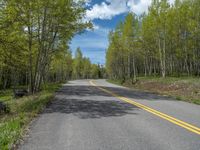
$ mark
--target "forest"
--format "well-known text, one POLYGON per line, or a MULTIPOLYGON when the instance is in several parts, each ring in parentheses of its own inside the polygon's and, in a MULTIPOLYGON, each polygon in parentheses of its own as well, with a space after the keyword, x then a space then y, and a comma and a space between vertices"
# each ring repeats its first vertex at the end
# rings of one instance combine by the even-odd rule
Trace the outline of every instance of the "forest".
MULTIPOLYGON (((200 105, 200 0, 176 0, 173 4, 166 0, 152 0, 147 12, 140 15, 133 14, 131 10, 124 12, 121 16, 126 15, 123 21, 119 22, 115 29, 111 30, 108 36, 109 42, 106 52, 106 65, 94 64, 82 53, 82 49, 78 47, 74 54, 70 48, 70 43, 75 36, 94 29, 99 27, 101 34, 85 39, 88 43, 79 42, 81 48, 94 40, 97 43, 92 43, 98 52, 99 47, 103 38, 103 46, 106 46, 105 39, 105 23, 112 23, 107 20, 102 24, 95 23, 94 19, 87 20, 87 10, 93 15, 93 7, 95 12, 100 13, 97 17, 100 21, 106 12, 98 8, 104 8, 112 15, 117 12, 113 7, 128 1, 118 0, 91 1, 87 0, 0 0, 0 150, 17 149, 19 145, 28 143, 33 136, 37 138, 33 140, 40 144, 31 143, 31 148, 40 147, 41 142, 46 149, 53 145, 50 149, 75 148, 77 139, 82 142, 83 148, 87 149, 87 143, 94 148, 91 142, 101 147, 101 139, 112 142, 102 146, 108 148, 116 140, 115 136, 104 136, 99 132, 107 126, 113 125, 113 119, 121 119, 116 123, 130 120, 130 128, 135 120, 130 116, 137 114, 136 123, 144 115, 136 112, 143 109, 172 123, 180 126, 193 132, 199 133, 198 127, 171 117, 163 113, 175 110, 173 114, 178 117, 195 122, 195 115, 198 121, 198 113, 199 107, 173 100, 180 100, 200 105), (99 128, 94 136, 90 125, 92 120, 99 128), (90 82, 78 79, 98 79, 101 78, 106 79, 90 82), (85 135, 91 135, 91 141, 78 135, 85 135), (123 88, 106 82, 106 81, 129 88, 123 88), (154 105, 159 111, 149 108, 154 105), (76 124, 84 121, 84 126, 76 124), (76 139, 71 138, 71 133, 75 135, 76 139), (90 7, 87 3, 94 2, 90 7), (68 80, 77 80, 72 83, 68 80), (98 138, 93 142, 93 137, 98 138), (170 110, 166 111, 165 106, 170 110), (89 127, 86 131, 84 127, 89 127)), ((135 130, 129 129, 127 130, 135 132, 145 124, 154 126, 155 121, 149 122, 149 118, 146 123, 142 121, 135 130)), ((147 140, 146 135, 153 135, 148 128, 144 133, 145 140, 139 139, 143 149, 146 144, 141 142, 147 140)), ((164 126, 159 127, 161 119, 155 127, 160 131, 164 126)), ((117 128, 111 132, 117 134, 118 129, 123 132, 123 128, 117 128)), ((166 131, 171 130, 173 126, 166 124, 166 131)), ((146 2, 146 1, 130 0, 135 3, 146 2)), ((153 138, 152 144, 160 140, 153 138)), ((135 139, 129 134, 126 138, 135 139)), ((113 24, 115 24, 116 18, 112 18, 113 24)), ((163 146, 158 142, 158 149, 163 146)), ((190 145, 196 145, 192 140, 190 145)), ((128 148, 134 143, 130 142, 128 148)), ((178 133, 173 135, 183 135, 178 133)), ((82 145, 78 145, 81 150, 82 145)))
POLYGON ((124 82, 130 78, 134 83, 139 76, 149 76, 172 77, 193 76, 200 77, 200 4, 200 0, 176 0, 174 4, 170 4, 167 0, 153 0, 151 5, 148 10, 148 12, 138 16, 136 14, 130 13, 127 15, 124 21, 119 23, 115 30, 114 30, 109 33, 109 45, 106 56, 106 67, 109 78, 120 80, 124 82))
POLYGON ((84 1, 66 0, 0 0, 0 149, 2 150, 15 149, 19 139, 21 139, 24 134, 27 127, 34 117, 41 113, 54 98, 55 96, 55 92, 61 88, 63 83, 67 83, 69 80, 78 79, 98 78, 103 77, 105 70, 102 65, 92 64, 89 59, 83 56, 80 48, 77 48, 74 56, 70 48, 70 41, 75 35, 83 33, 86 29, 89 30, 93 29, 91 21, 82 21, 85 16, 85 5, 84 1))
POLYGON ((35 93, 41 90, 41 84, 52 82, 63 82, 73 78, 98 78, 102 70, 102 66, 92 64, 88 58, 83 57, 80 49, 77 49, 75 58, 72 57, 72 54, 69 48, 69 44, 73 36, 82 32, 86 29, 92 29, 92 23, 82 21, 85 15, 85 5, 83 1, 63 0, 51 0, 43 1, 37 0, 0 0, 0 89, 16 88, 18 86, 24 86, 28 89, 29 93, 35 93))

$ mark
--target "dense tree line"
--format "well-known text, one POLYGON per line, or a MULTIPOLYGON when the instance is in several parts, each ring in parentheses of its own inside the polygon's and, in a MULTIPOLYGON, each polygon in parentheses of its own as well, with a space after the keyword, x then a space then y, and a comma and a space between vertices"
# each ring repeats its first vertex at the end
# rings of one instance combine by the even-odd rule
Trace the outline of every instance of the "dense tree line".
POLYGON ((89 58, 84 57, 80 48, 77 48, 76 52, 75 53, 75 57, 73 58, 70 50, 66 50, 66 46, 67 45, 63 45, 63 50, 65 50, 64 52, 57 53, 54 57, 52 61, 49 73, 48 73, 46 81, 52 82, 62 82, 73 79, 92 79, 105 78, 106 76, 106 74, 105 67, 101 65, 96 64, 92 64, 89 58))
POLYGON ((76 79, 88 79, 92 78, 94 79, 101 78, 105 78, 106 76, 106 72, 104 66, 97 64, 99 65, 95 64, 92 64, 89 59, 90 58, 83 57, 82 53, 80 49, 81 48, 77 48, 75 55, 74 62, 73 60, 72 73, 72 77, 76 79))
POLYGON ((67 46, 73 36, 87 28, 91 28, 91 23, 81 21, 85 14, 85 5, 83 1, 65 0, 0 0, 0 89, 18 85, 27 85, 30 93, 34 93, 39 91, 42 83, 48 81, 61 81, 71 77, 73 61, 68 46, 67 46))
POLYGON ((133 82, 137 76, 146 76, 159 75, 163 77, 168 76, 181 76, 185 75, 190 76, 200 76, 200 5, 200 0, 176 0, 173 6, 169 4, 168 0, 153 0, 147 14, 137 16, 131 13, 127 15, 124 22, 120 22, 114 31, 110 32, 109 37, 109 46, 107 50, 106 68, 110 78, 125 80, 131 78, 133 82))

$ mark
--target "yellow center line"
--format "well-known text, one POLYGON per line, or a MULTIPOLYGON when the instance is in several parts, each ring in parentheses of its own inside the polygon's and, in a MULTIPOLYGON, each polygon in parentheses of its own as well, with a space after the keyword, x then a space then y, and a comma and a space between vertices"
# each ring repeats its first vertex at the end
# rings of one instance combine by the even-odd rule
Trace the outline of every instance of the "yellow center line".
POLYGON ((118 95, 114 93, 113 92, 101 87, 100 87, 94 83, 91 79, 90 84, 107 93, 123 101, 136 106, 146 111, 155 115, 172 123, 177 125, 190 131, 199 135, 200 135, 200 128, 188 123, 181 120, 177 119, 173 117, 158 111, 142 104, 134 101, 134 100, 118 95))

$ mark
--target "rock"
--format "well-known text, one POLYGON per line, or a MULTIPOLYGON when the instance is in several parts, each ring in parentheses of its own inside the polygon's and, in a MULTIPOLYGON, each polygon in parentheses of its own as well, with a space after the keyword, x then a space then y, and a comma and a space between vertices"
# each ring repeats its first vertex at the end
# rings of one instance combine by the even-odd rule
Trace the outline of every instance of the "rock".
POLYGON ((17 98, 21 97, 26 96, 28 95, 28 91, 25 89, 14 89, 14 97, 17 98))
POLYGON ((2 102, 0 102, 0 114, 7 113, 11 112, 10 111, 9 107, 4 103, 2 102))

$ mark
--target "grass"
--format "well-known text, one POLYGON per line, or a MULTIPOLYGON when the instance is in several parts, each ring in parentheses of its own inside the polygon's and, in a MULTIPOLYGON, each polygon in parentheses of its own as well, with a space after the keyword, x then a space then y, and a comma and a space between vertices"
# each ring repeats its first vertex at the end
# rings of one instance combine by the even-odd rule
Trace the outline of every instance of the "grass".
POLYGON ((23 97, 24 98, 14 99, 10 97, 12 97, 12 93, 8 90, 7 92, 3 91, 3 95, 1 91, 0 99, 2 99, 8 105, 10 109, 10 113, 9 114, 5 114, 0 116, 0 149, 3 150, 11 149, 12 147, 23 135, 27 126, 30 122, 38 113, 42 111, 44 107, 48 104, 53 97, 54 96, 54 92, 62 86, 59 84, 50 84, 45 86, 44 85, 42 92, 39 93, 35 95, 23 97))
POLYGON ((10 90, 4 90, 0 91, 0 101, 4 101, 3 102, 11 100, 13 96, 12 95, 12 90, 8 89, 10 90))
POLYGON ((159 94, 173 97, 177 99, 178 100, 184 101, 200 105, 200 78, 194 77, 179 77, 181 78, 175 77, 166 77, 165 79, 158 77, 139 77, 137 82, 134 84, 129 80, 122 84, 117 80, 107 80, 110 82, 116 84, 125 86, 131 88, 142 90, 159 94))

